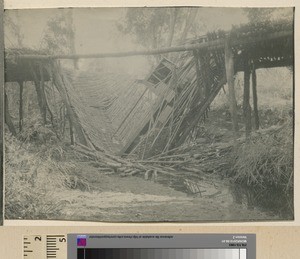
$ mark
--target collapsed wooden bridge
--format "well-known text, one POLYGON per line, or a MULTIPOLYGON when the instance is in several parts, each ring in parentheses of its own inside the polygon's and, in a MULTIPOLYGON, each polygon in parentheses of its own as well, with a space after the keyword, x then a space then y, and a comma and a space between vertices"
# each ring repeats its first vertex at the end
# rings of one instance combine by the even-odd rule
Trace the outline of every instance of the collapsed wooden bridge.
POLYGON ((229 91, 229 103, 234 132, 238 130, 236 100, 234 88, 234 75, 240 71, 244 71, 244 90, 243 109, 246 134, 250 133, 252 126, 251 122, 250 89, 250 76, 252 79, 254 126, 257 130, 259 126, 256 84, 256 69, 287 66, 294 66, 294 48, 293 25, 284 23, 268 25, 264 24, 248 25, 233 29, 229 32, 220 32, 210 33, 198 40, 192 40, 183 46, 164 48, 156 50, 140 51, 86 55, 48 55, 30 50, 7 50, 5 78, 6 83, 5 102, 5 120, 11 132, 15 135, 22 131, 24 118, 23 113, 23 92, 27 85, 23 82, 32 82, 36 91, 39 109, 44 124, 50 123, 59 136, 65 133, 65 128, 69 129, 68 136, 73 144, 79 144, 90 148, 120 155, 140 150, 139 154, 143 159, 147 152, 153 154, 164 152, 181 145, 195 133, 199 124, 207 115, 210 105, 222 87, 227 83, 229 91), (123 57, 135 55, 151 55, 162 54, 172 52, 182 52, 177 60, 171 61, 165 58, 154 68, 144 80, 136 80, 127 76, 97 74, 82 72, 67 71, 60 66, 58 60, 63 59, 98 58, 111 57, 123 57), (7 95, 9 82, 19 82, 19 114, 17 123, 11 118, 9 99, 7 95), (60 112, 53 111, 59 103, 60 112), (156 150, 156 143, 160 144, 160 149, 156 150), (54 89, 51 96, 50 89, 54 89))

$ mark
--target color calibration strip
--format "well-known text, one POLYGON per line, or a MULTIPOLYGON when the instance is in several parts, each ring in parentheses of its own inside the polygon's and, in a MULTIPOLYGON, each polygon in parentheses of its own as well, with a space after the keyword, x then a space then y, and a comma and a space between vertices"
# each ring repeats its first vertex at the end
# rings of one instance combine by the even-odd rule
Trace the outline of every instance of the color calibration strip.
POLYGON ((87 248, 77 248, 77 259, 137 259, 247 259, 247 249, 243 248, 239 249, 237 248, 229 249, 154 249, 156 248, 150 249, 137 248, 125 249, 119 249, 115 248, 111 249, 87 248))
POLYGON ((78 234, 74 233, 67 236, 68 244, 68 259, 256 259, 256 234, 243 234, 239 233, 231 234, 171 234, 145 234, 141 233, 133 234, 94 234, 82 233, 78 234))

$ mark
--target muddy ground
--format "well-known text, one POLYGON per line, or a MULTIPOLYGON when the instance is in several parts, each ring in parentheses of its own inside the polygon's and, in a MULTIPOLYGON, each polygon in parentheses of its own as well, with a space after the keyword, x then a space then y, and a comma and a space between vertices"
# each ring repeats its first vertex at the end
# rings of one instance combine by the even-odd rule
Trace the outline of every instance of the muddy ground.
POLYGON ((61 191, 57 194, 65 200, 61 210, 62 220, 77 220, 119 222, 142 221, 180 221, 184 222, 197 221, 231 221, 229 220, 239 221, 264 220, 271 217, 276 221, 277 217, 268 214, 254 207, 250 208, 244 203, 238 204, 225 184, 216 188, 216 195, 202 195, 196 194, 192 195, 181 191, 176 190, 160 183, 159 175, 156 181, 150 180, 146 180, 141 177, 134 176, 122 177, 115 175, 106 175, 98 171, 98 169, 86 164, 81 166, 81 177, 83 176, 89 180, 90 190, 83 191, 78 189, 61 191))
MULTIPOLYGON (((86 179, 91 190, 82 190, 78 189, 68 190, 64 189, 56 193, 63 198, 64 202, 62 207, 60 220, 78 220, 95 221, 118 222, 149 222, 153 221, 158 222, 179 222, 228 221, 255 221, 288 219, 286 215, 282 216, 274 210, 267 209, 262 206, 257 206, 257 203, 251 201, 253 194, 243 190, 244 187, 230 183, 229 179, 212 179, 201 183, 204 189, 202 194, 194 194, 188 191, 183 184, 183 178, 177 178, 174 186, 174 180, 164 175, 158 175, 158 178, 154 180, 145 180, 143 175, 121 177, 118 173, 106 174, 104 173, 90 163, 78 163, 77 177, 80 179, 86 179)), ((226 141, 230 141, 232 134, 230 123, 230 119, 216 113, 211 118, 220 118, 206 121, 206 131, 203 136, 207 143, 202 143, 208 145, 213 142, 226 141)), ((178 172, 179 176, 187 173, 178 172)), ((187 180, 190 177, 186 175, 187 180)))

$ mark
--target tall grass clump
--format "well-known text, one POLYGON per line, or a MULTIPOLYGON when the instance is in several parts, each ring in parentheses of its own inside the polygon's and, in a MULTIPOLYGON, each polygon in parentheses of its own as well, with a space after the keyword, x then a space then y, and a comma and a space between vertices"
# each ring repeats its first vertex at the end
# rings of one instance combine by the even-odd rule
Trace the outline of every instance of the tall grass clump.
POLYGON ((25 135, 26 130, 19 139, 6 132, 5 137, 5 147, 6 151, 5 162, 5 214, 7 219, 45 219, 59 217, 61 208, 67 201, 57 195, 64 190, 76 188, 77 183, 85 184, 84 180, 80 179, 76 176, 77 166, 68 157, 68 152, 61 142, 55 139, 54 134, 50 134, 50 130, 45 129, 39 125, 34 129, 30 129, 30 137, 25 135))
POLYGON ((234 176, 233 175, 234 180, 249 185, 265 188, 275 187, 286 192, 293 190, 293 125, 292 120, 290 117, 285 123, 280 126, 275 126, 267 131, 262 131, 255 134, 237 148, 234 152, 234 164, 233 168, 234 176))

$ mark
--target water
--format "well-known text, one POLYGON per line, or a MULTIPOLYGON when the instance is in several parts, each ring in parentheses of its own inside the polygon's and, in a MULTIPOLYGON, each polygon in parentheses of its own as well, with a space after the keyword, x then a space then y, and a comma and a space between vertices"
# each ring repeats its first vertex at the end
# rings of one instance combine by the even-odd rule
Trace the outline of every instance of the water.
POLYGON ((221 199, 234 206, 235 204, 247 211, 257 210, 266 215, 266 218, 272 218, 280 220, 294 220, 293 201, 293 193, 288 194, 274 188, 264 189, 256 187, 250 187, 236 183, 232 183, 227 179, 214 179, 204 178, 186 177, 182 178, 162 177, 160 176, 157 180, 160 184, 166 185, 178 191, 184 192, 195 197, 207 197, 215 199, 221 199))

